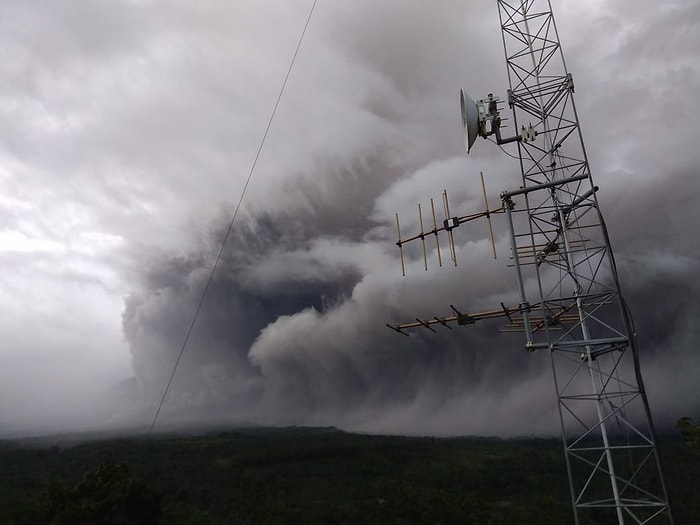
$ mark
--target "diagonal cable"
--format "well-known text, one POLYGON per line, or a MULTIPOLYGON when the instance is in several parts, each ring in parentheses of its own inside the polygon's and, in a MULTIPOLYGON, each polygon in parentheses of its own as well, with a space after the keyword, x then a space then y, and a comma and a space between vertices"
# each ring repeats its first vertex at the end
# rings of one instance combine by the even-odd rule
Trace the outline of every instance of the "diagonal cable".
POLYGON ((210 272, 191 322, 187 331, 178 355, 150 426, 148 434, 149 439, 154 429, 175 375, 201 311, 207 294, 211 286, 216 271, 222 258, 223 252, 232 232, 233 227, 262 151, 273 122, 282 97, 314 11, 318 0, 314 0, 310 10, 278 95, 252 164, 244 186, 213 265, 210 272))

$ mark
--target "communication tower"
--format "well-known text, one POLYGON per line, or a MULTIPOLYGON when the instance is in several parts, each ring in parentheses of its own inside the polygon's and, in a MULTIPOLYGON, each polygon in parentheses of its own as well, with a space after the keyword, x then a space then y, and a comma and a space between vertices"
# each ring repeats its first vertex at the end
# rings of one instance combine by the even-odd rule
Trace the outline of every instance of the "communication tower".
POLYGON ((566 66, 549 0, 497 0, 509 82, 505 102, 491 94, 476 102, 462 91, 460 98, 467 153, 480 135, 499 144, 515 144, 522 178, 519 188, 501 192, 501 206, 470 215, 451 217, 446 192, 443 196, 445 219, 439 227, 432 202, 433 229, 424 230, 422 212, 419 206, 420 233, 402 240, 397 216, 398 241, 403 269, 403 245, 420 239, 427 270, 426 237, 435 236, 440 263, 439 234, 447 233, 451 257, 456 264, 453 230, 461 224, 481 217, 489 219, 495 213, 505 214, 520 303, 483 312, 464 313, 451 306, 454 315, 388 326, 403 335, 410 328, 434 329, 452 324, 469 325, 482 319, 505 317, 508 329, 524 332, 526 350, 550 352, 573 508, 576 524, 600 523, 639 524, 673 523, 651 416, 641 374, 634 324, 621 290, 607 229, 599 207, 575 107, 573 78, 566 66), (501 114, 507 104, 512 111, 513 135, 502 137, 505 126, 501 114))

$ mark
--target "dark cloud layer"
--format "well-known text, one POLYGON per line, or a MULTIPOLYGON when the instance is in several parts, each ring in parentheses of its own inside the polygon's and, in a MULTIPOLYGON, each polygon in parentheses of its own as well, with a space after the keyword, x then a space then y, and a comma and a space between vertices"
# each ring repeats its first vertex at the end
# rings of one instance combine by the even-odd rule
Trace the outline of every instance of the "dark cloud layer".
MULTIPOLYGON (((356 243, 351 237, 338 236, 327 244, 320 235, 305 237, 304 223, 287 223, 281 215, 277 221, 267 218, 236 235, 216 277, 171 394, 172 410, 177 413, 181 396, 200 396, 200 400, 216 399, 215 414, 227 420, 245 419, 273 423, 325 423, 369 430, 393 430, 424 433, 537 433, 554 431, 553 396, 546 356, 525 354, 520 337, 499 334, 497 322, 433 334, 420 331, 408 339, 386 329, 383 322, 446 313, 450 301, 469 311, 491 306, 509 295, 494 279, 513 278, 510 274, 488 268, 505 264, 488 260, 488 246, 465 246, 463 250, 480 250, 483 256, 456 269, 444 268, 427 277, 397 279, 398 267, 384 251, 389 244, 356 243), (524 423, 514 415, 524 409, 541 415, 524 423), (377 266, 365 266, 363 248, 377 258, 377 266), (347 250, 348 260, 329 255, 333 249, 347 250)), ((698 259, 695 242, 679 249, 675 238, 664 227, 654 238, 655 217, 676 213, 689 222, 696 212, 690 207, 660 206, 657 198, 654 218, 647 215, 649 208, 632 204, 609 214, 624 237, 616 239, 622 281, 637 321, 649 390, 665 410, 660 418, 666 425, 678 412, 696 410, 698 401, 694 386, 700 363, 696 350, 697 334, 692 321, 698 313, 696 304, 698 259), (672 374, 674 395, 667 391, 672 374)), ((168 262, 150 276, 150 295, 131 297, 124 319, 126 333, 134 352, 134 367, 152 401, 157 400, 205 280, 208 262, 200 258, 168 262), (154 341, 152 337, 166 334, 172 339, 154 341)), ((637 197, 658 195, 659 183, 636 190, 637 197)), ((674 182, 682 187, 687 182, 681 178, 674 182)), ((422 270, 414 264, 412 276, 422 270)))
MULTIPOLYGON (((469 25, 461 6, 449 2, 437 10, 411 4, 402 10, 375 8, 367 25, 346 25, 333 44, 360 67, 380 74, 403 105, 370 93, 360 101, 356 111, 373 113, 380 125, 404 131, 388 148, 366 143, 350 161, 338 159, 333 149, 321 152, 308 173, 293 175, 284 185, 289 197, 261 215, 250 204, 247 223, 237 223, 198 324, 200 338, 193 342, 173 388, 171 410, 176 412, 182 392, 225 398, 221 418, 244 418, 275 423, 325 423, 360 429, 428 433, 545 433, 555 431, 554 398, 545 357, 525 355, 518 337, 499 335, 497 322, 438 334, 417 332, 410 340, 385 329, 383 322, 446 314, 449 302, 468 310, 497 306, 501 299, 512 298, 512 275, 503 270, 505 260, 490 261, 483 231, 460 237, 460 267, 421 275, 418 261, 410 264, 410 278, 397 280, 398 262, 392 251, 392 210, 382 207, 402 194, 402 181, 410 180, 421 190, 419 177, 406 178, 414 171, 427 180, 434 174, 443 176, 422 186, 424 201, 438 190, 434 182, 456 181, 460 168, 475 169, 475 164, 456 164, 440 173, 434 160, 459 154, 449 136, 458 137, 458 130, 441 128, 442 91, 456 92, 459 78, 449 72, 460 65, 459 32, 470 26, 480 38, 487 33, 480 24, 469 25), (405 125, 415 111, 425 116, 434 111, 419 130, 405 125), (215 369, 219 381, 206 383, 215 369), (523 422, 522 409, 533 415, 523 422), (391 31, 381 31, 391 19, 391 31), (397 153, 416 148, 404 157, 397 153)), ((700 407, 693 386, 700 362, 692 342, 698 339, 692 324, 697 278, 697 243, 682 228, 698 218, 695 209, 682 201, 697 193, 696 171, 685 173, 674 163, 668 178, 644 177, 643 183, 619 188, 602 202, 607 205, 624 285, 638 320, 651 394, 671 417, 700 407), (672 369, 684 362, 674 381, 689 398, 664 393, 672 369)), ((172 267, 174 281, 164 286, 146 286, 145 295, 131 297, 125 317, 125 329, 134 354, 135 371, 154 399, 160 394, 167 371, 212 261, 185 255, 188 268, 172 267), (166 332, 174 337, 167 345, 154 344, 148 337, 166 332), (153 370, 154 356, 159 355, 158 374, 153 370)), ((635 40, 651 31, 644 19, 641 26, 630 28, 600 69, 624 68, 635 40)), ((597 116, 624 153, 641 151, 622 121, 611 112, 597 116)), ((620 98, 630 89, 624 81, 615 84, 617 113, 625 106, 620 98)), ((632 113, 643 135, 649 116, 643 111, 632 113)), ((477 203, 475 186, 459 196, 469 203, 477 203)), ((663 69, 659 58, 645 52, 646 60, 663 69)), ((624 157, 618 161, 632 170, 640 166, 624 157)), ((595 71, 583 71, 588 84, 598 78, 595 71)))
MULTIPOLYGON (((449 303, 469 312, 516 302, 503 222, 494 221, 499 259, 493 261, 485 223, 461 227, 456 233, 459 266, 438 268, 434 252, 426 273, 417 247, 407 250, 407 278, 401 278, 393 213, 399 211, 404 233, 417 231, 416 203, 426 208, 448 188, 453 209, 468 212, 482 208, 479 171, 485 171, 492 206, 501 190, 519 186, 518 163, 482 140, 464 157, 456 93, 463 86, 478 99, 490 92, 504 96, 507 83, 495 2, 394 0, 380 3, 362 0, 350 3, 319 2, 259 162, 166 401, 161 423, 251 421, 272 424, 331 424, 356 430, 438 434, 553 434, 559 429, 548 355, 525 353, 520 335, 498 333, 500 322, 402 337, 383 325, 449 313, 449 303)), ((45 298, 46 312, 32 315, 12 307, 7 329, 19 348, 40 347, 75 376, 91 377, 76 363, 102 344, 101 361, 118 354, 121 328, 136 381, 126 403, 74 408, 68 427, 89 420, 91 425, 149 425, 205 286, 311 2, 216 2, 203 7, 172 0, 165 8, 148 1, 97 3, 90 10, 76 1, 43 12, 20 2, 10 7, 16 24, 5 43, 17 60, 4 62, 3 82, 14 103, 0 106, 2 121, 17 123, 1 144, 1 217, 15 247, 2 253, 9 297, 27 287, 26 298, 45 298), (51 320, 31 337, 22 326, 35 317, 51 320), (72 334, 56 344, 56 333, 72 334)), ((699 248, 695 228, 700 165, 694 119, 700 108, 692 94, 700 89, 697 61, 700 15, 694 1, 605 3, 563 0, 553 5, 568 64, 576 79, 576 98, 593 172, 617 257, 623 288, 636 319, 652 406, 663 423, 700 411, 697 314, 699 248)), ((22 426, 42 418, 40 395, 15 386, 6 381, 3 398, 30 399, 3 410, 0 419, 22 426)), ((93 397, 94 386, 76 388, 70 399, 93 397)), ((0 357, 9 366, 15 354, 5 351, 0 357)), ((100 382, 117 379, 103 371, 100 382)))

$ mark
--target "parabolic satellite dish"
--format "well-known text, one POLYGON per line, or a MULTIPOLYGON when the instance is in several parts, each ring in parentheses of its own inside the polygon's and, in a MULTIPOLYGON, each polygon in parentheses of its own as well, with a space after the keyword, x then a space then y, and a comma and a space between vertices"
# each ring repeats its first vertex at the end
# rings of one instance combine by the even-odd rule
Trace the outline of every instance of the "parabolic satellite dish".
POLYGON ((460 97, 462 121, 464 130, 465 147, 468 154, 479 133, 479 111, 477 105, 471 97, 462 90, 460 90, 460 97))

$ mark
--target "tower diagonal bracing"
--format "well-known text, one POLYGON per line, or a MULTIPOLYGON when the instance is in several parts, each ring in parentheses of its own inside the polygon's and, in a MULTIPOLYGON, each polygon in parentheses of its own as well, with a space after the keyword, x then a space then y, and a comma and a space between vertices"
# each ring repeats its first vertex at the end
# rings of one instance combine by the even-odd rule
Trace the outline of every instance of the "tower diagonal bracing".
POLYGON ((672 523, 651 416, 641 376, 632 319, 621 294, 614 258, 592 178, 574 102, 574 81, 565 64, 549 0, 497 0, 509 81, 508 103, 513 113, 514 134, 531 125, 537 133, 536 141, 517 141, 522 183, 520 189, 501 194, 508 219, 512 253, 521 292, 520 316, 528 350, 550 352, 576 523, 672 523), (530 319, 530 305, 537 305, 537 324, 530 319))

